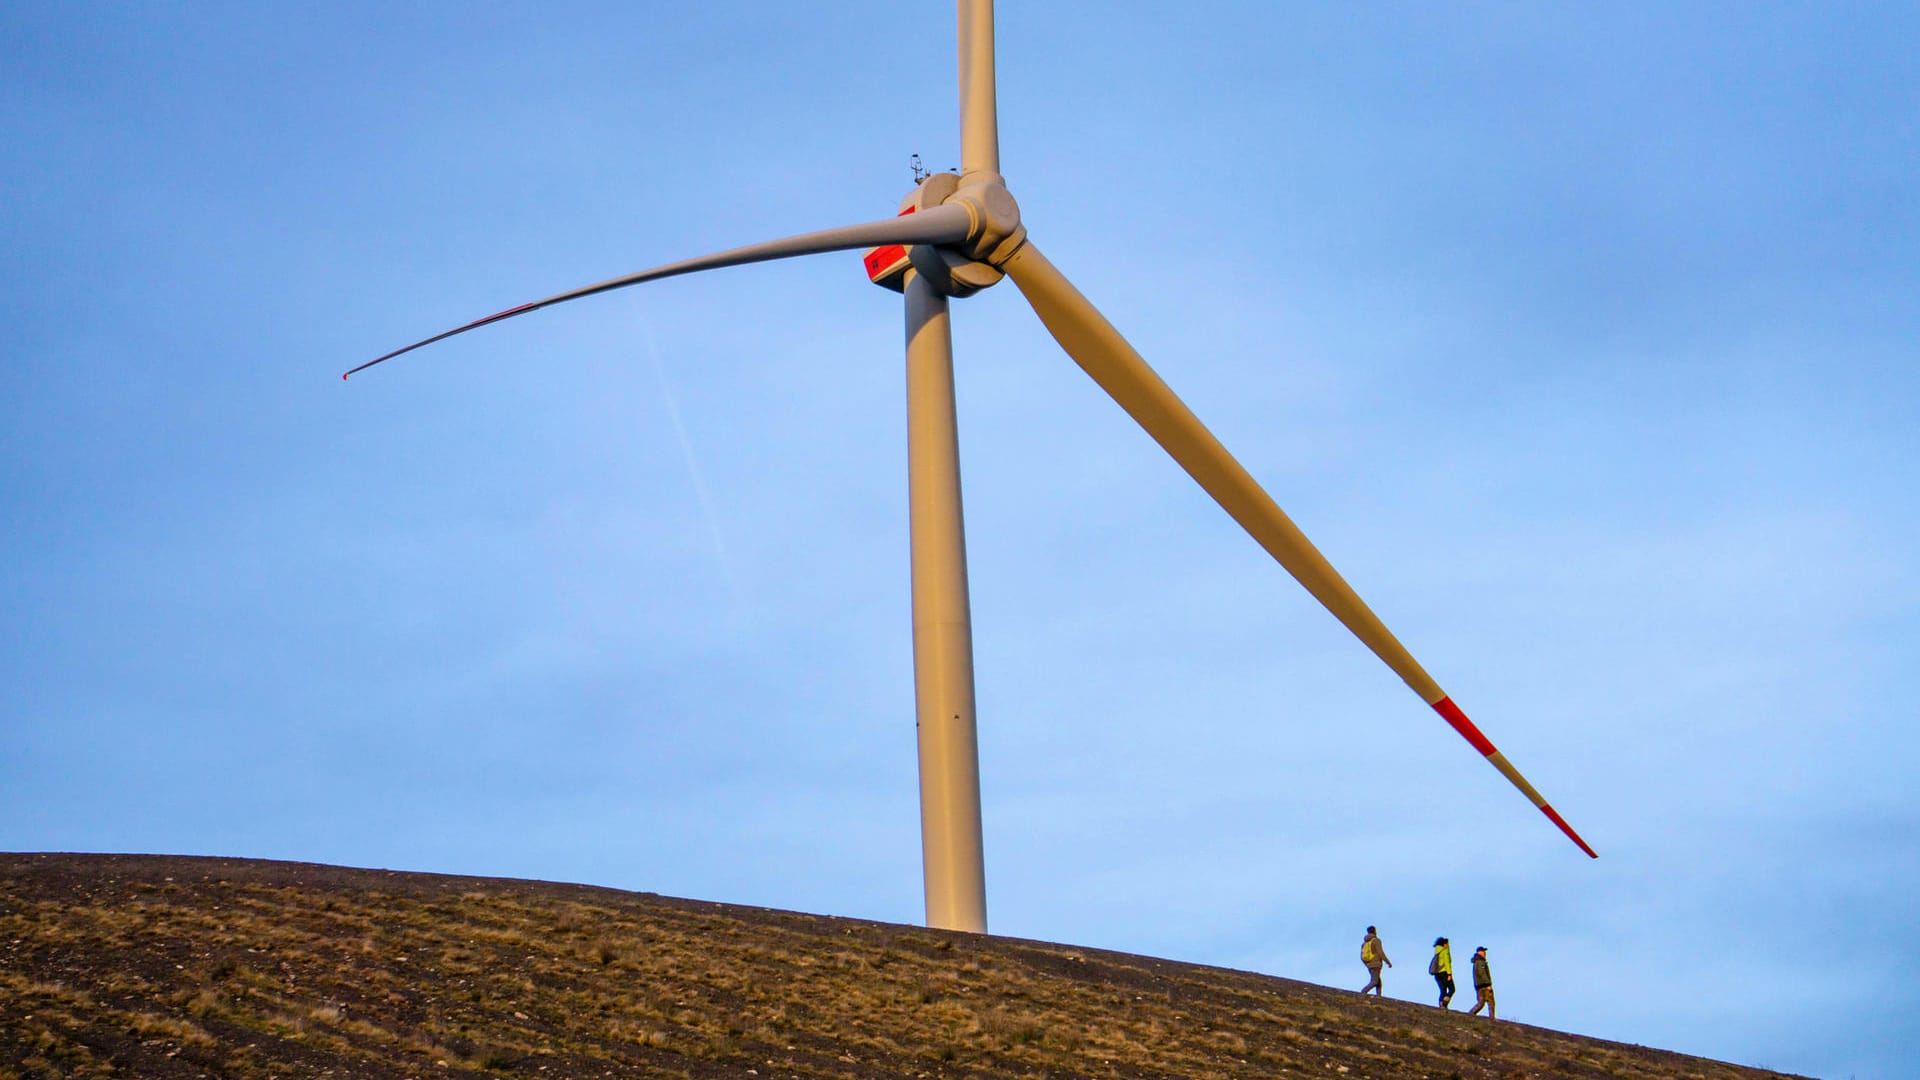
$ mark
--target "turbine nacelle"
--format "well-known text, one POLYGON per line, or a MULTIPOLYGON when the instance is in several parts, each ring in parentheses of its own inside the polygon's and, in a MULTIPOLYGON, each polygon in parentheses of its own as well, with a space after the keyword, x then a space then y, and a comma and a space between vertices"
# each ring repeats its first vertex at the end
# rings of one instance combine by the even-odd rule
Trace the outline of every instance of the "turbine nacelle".
POLYGON ((904 291, 907 269, 915 270, 938 294, 956 298, 969 296, 1000 281, 1004 274, 999 268, 1027 240, 1017 203, 998 174, 976 174, 964 177, 949 171, 928 176, 899 204, 901 217, 944 205, 964 209, 968 222, 966 236, 956 244, 887 245, 869 250, 863 258, 871 281, 894 291, 904 291))

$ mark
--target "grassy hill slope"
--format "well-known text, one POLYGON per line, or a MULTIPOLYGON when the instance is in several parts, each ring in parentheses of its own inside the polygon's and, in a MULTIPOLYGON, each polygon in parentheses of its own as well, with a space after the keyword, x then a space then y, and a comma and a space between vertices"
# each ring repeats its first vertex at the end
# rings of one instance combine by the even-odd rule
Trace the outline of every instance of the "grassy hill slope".
POLYGON ((1433 1009, 1274 977, 1065 946, 548 883, 386 872, 301 864, 191 857, 0 854, 0 1077, 103 1076, 170 1078, 559 1076, 782 1077, 1645 1077, 1728 1080, 1779 1074, 1433 1009))

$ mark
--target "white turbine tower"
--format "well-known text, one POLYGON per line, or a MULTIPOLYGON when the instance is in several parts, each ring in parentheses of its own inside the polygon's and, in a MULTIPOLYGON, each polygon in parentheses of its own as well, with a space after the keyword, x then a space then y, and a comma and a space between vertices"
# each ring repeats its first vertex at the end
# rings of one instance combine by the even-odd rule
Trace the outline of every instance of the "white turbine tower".
POLYGON ((961 173, 935 173, 916 186, 895 218, 814 232, 660 266, 510 308, 388 353, 347 372, 347 376, 428 344, 543 307, 657 279, 711 269, 817 253, 866 248, 869 277, 905 296, 914 652, 927 920, 929 927, 986 932, 986 915, 970 616, 963 534, 948 298, 966 297, 1009 276, 1061 347, 1275 559, 1589 856, 1596 854, 1460 710, 1282 510, 1089 301, 1044 257, 1030 238, 999 168, 992 0, 958 0, 961 173))

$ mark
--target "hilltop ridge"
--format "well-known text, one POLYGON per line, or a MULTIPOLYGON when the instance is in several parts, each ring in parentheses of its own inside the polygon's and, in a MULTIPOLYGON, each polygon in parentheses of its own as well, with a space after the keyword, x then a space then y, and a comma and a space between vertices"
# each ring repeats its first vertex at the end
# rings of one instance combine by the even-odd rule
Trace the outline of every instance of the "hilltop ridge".
POLYGON ((1376 998, 1277 977, 1062 945, 534 881, 474 878, 240 859, 132 855, 0 854, 0 1078, 118 1076, 153 1078, 595 1076, 920 1078, 1325 1076, 1407 1078, 1629 1077, 1746 1080, 1783 1074, 1376 998))

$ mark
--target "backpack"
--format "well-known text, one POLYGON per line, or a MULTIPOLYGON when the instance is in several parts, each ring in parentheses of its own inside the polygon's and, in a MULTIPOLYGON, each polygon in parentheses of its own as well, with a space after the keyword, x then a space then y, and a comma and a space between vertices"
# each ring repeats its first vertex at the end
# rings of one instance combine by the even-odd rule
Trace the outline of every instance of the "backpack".
POLYGON ((1440 973, 1439 962, 1439 953, 1436 951, 1430 962, 1428 972, 1429 976, 1436 976, 1440 973))
POLYGON ((1376 939, 1368 936, 1363 942, 1361 957, 1364 964, 1372 964, 1376 962, 1377 956, 1376 939))

